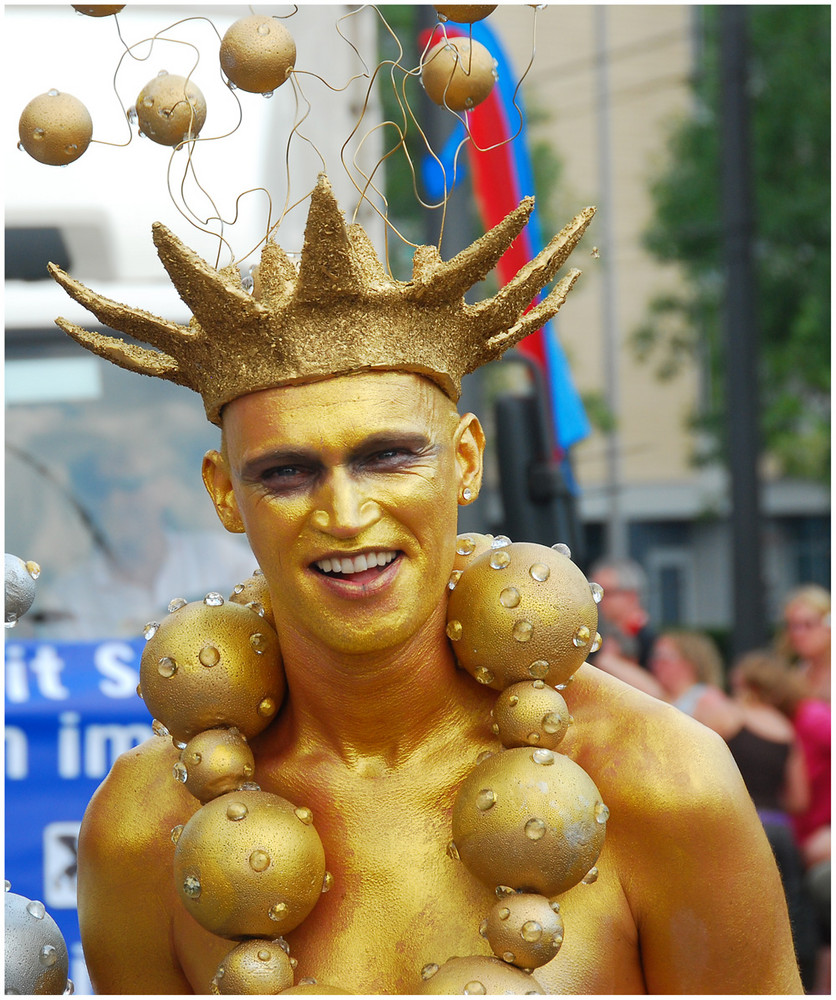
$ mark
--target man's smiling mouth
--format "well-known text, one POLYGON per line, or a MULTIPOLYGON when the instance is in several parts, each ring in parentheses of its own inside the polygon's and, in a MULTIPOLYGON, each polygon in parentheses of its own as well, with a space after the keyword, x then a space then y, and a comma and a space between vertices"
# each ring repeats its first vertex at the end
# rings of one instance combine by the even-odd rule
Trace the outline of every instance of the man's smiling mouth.
POLYGON ((396 551, 386 550, 363 553, 353 556, 336 556, 317 560, 313 566, 323 574, 349 576, 372 569, 378 568, 382 569, 394 560, 400 554, 396 551))

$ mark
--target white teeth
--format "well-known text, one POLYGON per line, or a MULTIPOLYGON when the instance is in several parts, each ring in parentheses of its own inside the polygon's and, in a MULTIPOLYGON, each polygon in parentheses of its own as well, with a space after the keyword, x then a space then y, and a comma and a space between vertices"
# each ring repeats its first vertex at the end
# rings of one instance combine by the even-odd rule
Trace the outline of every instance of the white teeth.
POLYGON ((317 561, 316 566, 322 571, 328 573, 340 573, 347 575, 363 571, 369 568, 382 567, 394 560, 396 553, 392 551, 382 551, 362 554, 355 557, 327 558, 317 561))

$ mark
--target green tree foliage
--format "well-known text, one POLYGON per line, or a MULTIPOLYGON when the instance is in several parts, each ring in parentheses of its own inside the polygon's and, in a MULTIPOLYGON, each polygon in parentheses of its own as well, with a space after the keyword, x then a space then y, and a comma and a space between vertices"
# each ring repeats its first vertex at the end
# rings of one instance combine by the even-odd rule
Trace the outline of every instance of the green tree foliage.
MULTIPOLYGON (((750 78, 749 85, 755 216, 755 255, 760 341, 761 431, 766 452, 779 461, 783 474, 826 481, 829 475, 830 303, 830 7, 826 5, 748 6, 750 78)), ((703 8, 703 44, 692 117, 678 124, 670 138, 670 160, 652 187, 656 216, 645 236, 645 246, 661 261, 679 263, 687 279, 686 291, 662 295, 652 303, 647 323, 633 335, 638 354, 654 361, 662 378, 697 358, 706 371, 705 392, 693 421, 715 445, 703 458, 711 460, 722 454, 724 391, 734 392, 733 372, 727 380, 722 358, 723 278, 720 194, 718 6, 703 8)))

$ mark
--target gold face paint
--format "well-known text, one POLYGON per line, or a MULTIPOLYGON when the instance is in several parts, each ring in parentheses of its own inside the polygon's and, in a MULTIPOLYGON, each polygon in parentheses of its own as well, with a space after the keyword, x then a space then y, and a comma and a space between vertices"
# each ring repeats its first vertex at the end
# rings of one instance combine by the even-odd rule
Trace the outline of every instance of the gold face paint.
POLYGON ((473 416, 459 419, 450 401, 431 383, 411 373, 379 372, 268 390, 237 399, 224 412, 224 456, 207 457, 213 467, 210 489, 227 527, 243 526, 268 583, 275 617, 283 635, 296 634, 348 655, 388 650, 417 637, 422 630, 443 627, 446 588, 455 555, 458 497, 464 485, 477 486, 481 467, 481 430, 473 416))

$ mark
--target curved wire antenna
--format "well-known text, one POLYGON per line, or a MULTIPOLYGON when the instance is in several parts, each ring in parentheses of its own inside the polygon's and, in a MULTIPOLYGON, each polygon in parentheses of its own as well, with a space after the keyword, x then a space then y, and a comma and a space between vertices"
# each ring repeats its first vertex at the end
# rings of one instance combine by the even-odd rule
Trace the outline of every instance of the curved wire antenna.
MULTIPOLYGON (((408 64, 403 42, 377 5, 362 5, 335 19, 335 30, 342 43, 348 46, 360 69, 336 84, 309 68, 294 66, 287 78, 293 93, 293 117, 284 146, 284 189, 278 210, 273 194, 264 186, 253 186, 236 195, 231 214, 223 215, 215 198, 200 178, 196 153, 202 144, 230 138, 241 128, 245 111, 233 85, 218 66, 218 76, 236 104, 231 126, 220 134, 191 136, 195 111, 189 102, 189 128, 183 141, 173 148, 166 170, 166 184, 173 206, 190 225, 217 240, 216 268, 225 247, 233 264, 244 261, 276 235, 287 215, 310 196, 312 187, 300 198, 291 198, 292 152, 297 143, 306 144, 327 172, 326 156, 305 131, 313 112, 313 103, 305 93, 307 80, 315 80, 333 93, 342 93, 361 82, 364 88, 357 116, 339 150, 339 163, 358 195, 351 217, 355 222, 361 207, 366 204, 383 222, 385 267, 390 271, 390 234, 409 247, 416 247, 389 217, 389 204, 380 177, 386 163, 398 155, 406 162, 415 202, 425 210, 441 212, 437 249, 441 247, 447 215, 447 206, 458 177, 460 156, 466 147, 483 153, 513 141, 522 133, 524 118, 517 96, 534 63, 537 8, 533 10, 530 58, 513 91, 512 102, 519 118, 514 134, 495 143, 480 147, 471 129, 471 109, 458 113, 443 100, 441 106, 464 127, 464 135, 446 164, 434 148, 416 113, 417 98, 410 92, 421 85, 421 73, 429 51, 439 40, 451 38, 442 18, 427 34, 415 66, 408 64), (346 23, 368 9, 375 13, 379 29, 395 44, 394 56, 369 62, 346 30, 346 23), (225 233, 241 219, 245 204, 258 194, 267 200, 263 239, 238 257, 225 233), (439 199, 430 201, 422 194, 417 157, 431 158, 442 180, 439 199), (393 101, 394 115, 382 120, 368 121, 377 97, 384 86, 393 101), (379 152, 368 161, 365 154, 374 141, 380 144, 379 152)), ((211 18, 197 14, 176 21, 152 35, 129 45, 123 34, 123 24, 115 17, 117 34, 123 49, 112 77, 112 87, 127 122, 129 137, 125 143, 92 140, 107 145, 124 147, 132 141, 137 109, 127 106, 120 93, 120 75, 127 59, 139 63, 149 60, 157 45, 177 44, 194 52, 185 80, 191 81, 201 62, 201 49, 195 42, 171 35, 188 24, 206 23, 221 45, 221 35, 211 18)), ((285 22, 300 14, 298 4, 288 14, 273 16, 285 22)), ((465 61, 457 54, 457 64, 469 74, 472 55, 465 61)), ((472 24, 468 33, 473 38, 472 24)))

